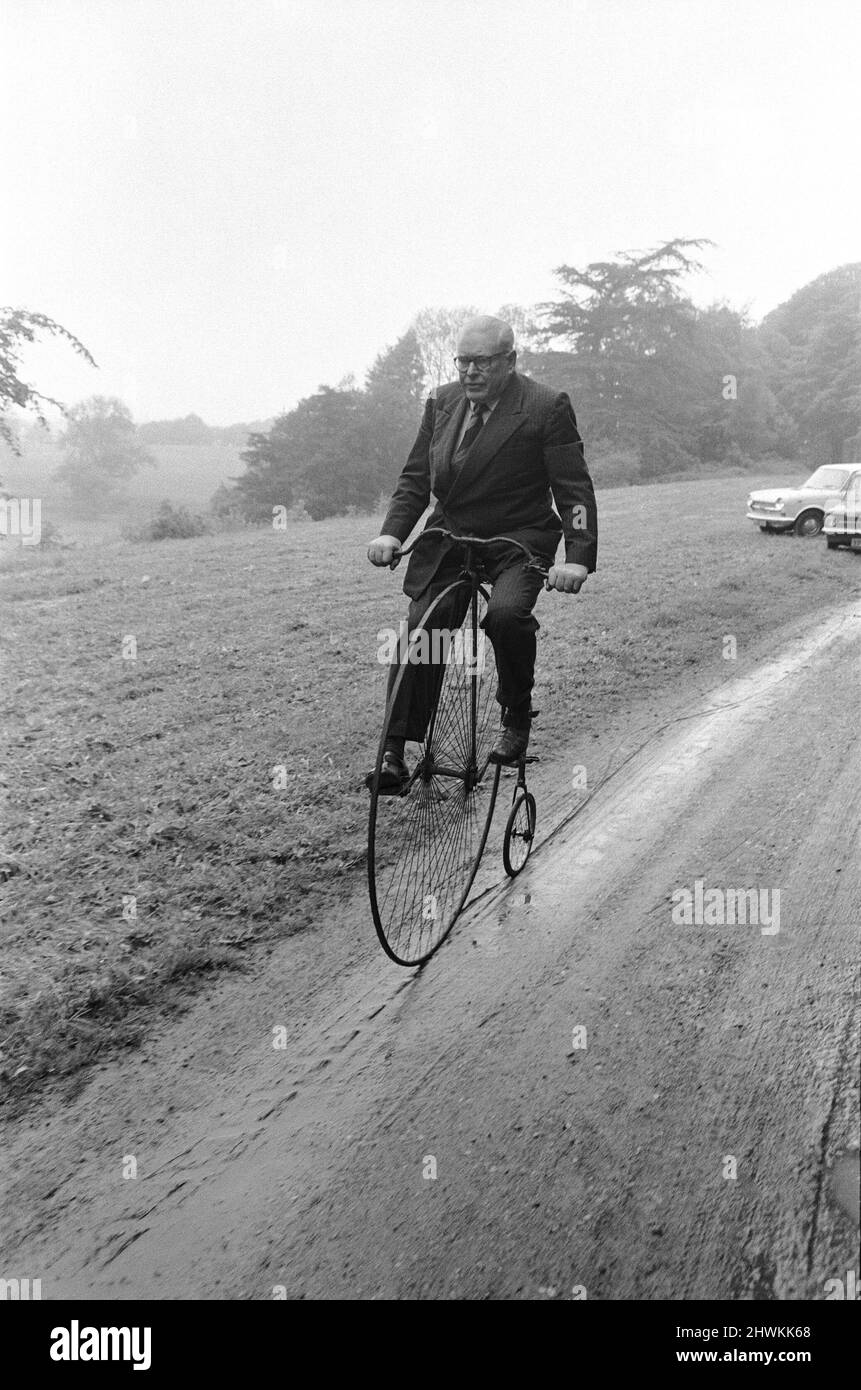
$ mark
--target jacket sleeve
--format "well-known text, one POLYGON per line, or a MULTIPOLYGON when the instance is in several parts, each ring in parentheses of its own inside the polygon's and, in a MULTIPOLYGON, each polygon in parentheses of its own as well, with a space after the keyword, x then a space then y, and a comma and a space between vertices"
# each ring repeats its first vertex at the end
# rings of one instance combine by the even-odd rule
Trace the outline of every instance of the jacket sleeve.
POLYGON ((430 464, 429 453, 434 424, 435 410, 435 399, 431 396, 426 403, 423 417, 419 432, 399 478, 380 533, 395 536, 403 544, 428 505, 430 497, 430 464))
POLYGON ((597 562, 597 509, 593 485, 586 463, 574 412, 568 395, 563 392, 558 395, 545 427, 544 442, 544 462, 554 501, 562 522, 565 545, 566 562, 585 565, 589 572, 594 572, 597 562))

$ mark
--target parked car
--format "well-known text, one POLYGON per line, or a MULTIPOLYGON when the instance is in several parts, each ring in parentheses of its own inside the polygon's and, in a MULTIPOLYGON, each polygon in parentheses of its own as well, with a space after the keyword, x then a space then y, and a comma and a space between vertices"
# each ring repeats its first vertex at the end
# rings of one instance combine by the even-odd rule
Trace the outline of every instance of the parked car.
POLYGON ((803 485, 761 490, 750 493, 747 500, 747 518, 759 525, 762 531, 794 531, 797 536, 814 537, 822 531, 826 504, 842 501, 852 481, 861 474, 861 462, 823 466, 816 470, 803 485))
POLYGON ((823 528, 829 549, 845 546, 861 551, 861 471, 851 481, 845 493, 827 502, 823 528))

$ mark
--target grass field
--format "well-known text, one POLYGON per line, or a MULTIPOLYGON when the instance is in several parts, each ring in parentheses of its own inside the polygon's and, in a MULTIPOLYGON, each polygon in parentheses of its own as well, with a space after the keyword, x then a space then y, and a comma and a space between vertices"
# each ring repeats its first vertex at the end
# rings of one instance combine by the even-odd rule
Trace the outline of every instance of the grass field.
MULTIPOLYGON (((396 624, 403 610, 402 575, 371 569, 364 552, 378 519, 352 519, 148 545, 115 544, 74 551, 10 549, 3 562, 6 825, 0 876, 3 886, 0 1075, 7 1098, 34 1094, 47 1076, 70 1076, 107 1048, 132 1044, 148 1026, 152 1005, 171 1006, 212 970, 251 963, 259 942, 306 929, 362 881, 368 799, 361 780, 375 747, 386 673, 376 660, 378 629, 396 624)), ((824 542, 763 536, 744 519, 744 495, 761 480, 749 477, 599 492, 601 526, 600 569, 578 599, 541 596, 537 701, 545 747, 562 747, 572 727, 599 721, 645 692, 724 665, 724 637, 735 636, 741 661, 747 646, 789 621, 842 600, 861 585, 861 556, 827 550, 824 542)))

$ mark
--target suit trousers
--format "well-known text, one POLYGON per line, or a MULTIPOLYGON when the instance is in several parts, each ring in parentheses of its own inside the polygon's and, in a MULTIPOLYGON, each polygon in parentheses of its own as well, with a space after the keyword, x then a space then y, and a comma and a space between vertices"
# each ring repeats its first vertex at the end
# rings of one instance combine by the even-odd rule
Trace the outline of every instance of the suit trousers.
MULTIPOLYGON (((526 570, 523 558, 512 560, 510 555, 495 563, 485 562, 485 572, 493 587, 482 627, 493 646, 497 673, 496 699, 504 711, 503 724, 527 725, 533 684, 539 624, 532 611, 544 580, 535 570, 526 570)), ((407 663, 390 721, 388 734, 419 742, 423 741, 445 669, 441 661, 407 663)), ((434 631, 458 629, 469 608, 469 586, 464 583, 433 613, 430 648, 438 653, 442 643, 433 641, 434 631)), ((410 634, 417 627, 433 601, 457 578, 462 566, 456 562, 440 571, 430 585, 410 603, 407 620, 410 634)), ((389 670, 388 691, 389 695, 401 664, 396 658, 389 670)))

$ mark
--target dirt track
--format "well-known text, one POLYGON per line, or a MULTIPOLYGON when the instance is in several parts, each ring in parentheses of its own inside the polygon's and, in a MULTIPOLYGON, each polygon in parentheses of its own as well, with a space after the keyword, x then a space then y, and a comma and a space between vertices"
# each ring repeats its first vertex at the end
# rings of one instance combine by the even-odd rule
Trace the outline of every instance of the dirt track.
POLYGON ((668 724, 654 710, 614 749, 541 751, 538 847, 517 882, 502 881, 496 834, 472 904, 439 954, 419 973, 396 969, 375 946, 361 893, 317 929, 273 948, 264 971, 225 980, 142 1052, 101 1068, 74 1102, 32 1122, 6 1149, 5 1275, 43 1279, 43 1297, 268 1298, 282 1285, 288 1297, 568 1298, 579 1285, 590 1299, 822 1298, 824 1281, 857 1266, 857 1232, 832 1195, 830 1166, 857 1141, 857 972, 861 893, 861 787, 857 711, 861 656, 861 606, 857 601, 794 637, 771 661, 752 663, 668 724), (780 891, 780 930, 766 933, 757 925, 674 925, 672 893, 696 883, 780 891), (569 766, 585 762, 591 784, 613 751, 618 770, 573 816, 569 766), (572 1049, 574 1027, 586 1027, 587 1047, 572 1049), (287 1048, 273 1048, 273 1028, 287 1028, 287 1048), (137 1159, 137 1179, 122 1178, 128 1155, 137 1159), (723 1176, 728 1155, 738 1163, 736 1179, 723 1176))

